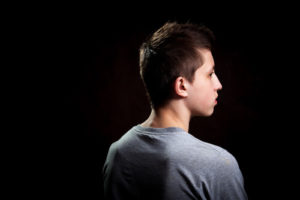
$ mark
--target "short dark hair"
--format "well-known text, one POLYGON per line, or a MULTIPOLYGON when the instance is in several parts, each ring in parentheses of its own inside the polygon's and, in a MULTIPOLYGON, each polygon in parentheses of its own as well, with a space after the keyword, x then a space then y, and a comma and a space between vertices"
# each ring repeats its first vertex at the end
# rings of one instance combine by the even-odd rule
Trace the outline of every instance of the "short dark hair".
POLYGON ((201 49, 207 49, 212 50, 212 46, 214 41, 214 35, 210 29, 203 25, 198 25, 190 23, 185 23, 181 24, 176 22, 167 22, 161 27, 146 39, 146 41, 140 46, 140 74, 146 90, 147 96, 150 102, 152 108, 157 109, 167 103, 173 96, 173 84, 177 77, 182 76, 192 83, 194 79, 194 72, 203 64, 203 60, 198 50, 201 49))

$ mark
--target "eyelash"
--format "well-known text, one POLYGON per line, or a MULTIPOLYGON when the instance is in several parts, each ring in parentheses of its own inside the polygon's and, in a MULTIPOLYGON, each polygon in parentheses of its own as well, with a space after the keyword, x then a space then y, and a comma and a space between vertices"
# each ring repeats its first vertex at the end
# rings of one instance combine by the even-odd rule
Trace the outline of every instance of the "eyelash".
POLYGON ((209 74, 210 78, 215 72, 213 72, 209 74))

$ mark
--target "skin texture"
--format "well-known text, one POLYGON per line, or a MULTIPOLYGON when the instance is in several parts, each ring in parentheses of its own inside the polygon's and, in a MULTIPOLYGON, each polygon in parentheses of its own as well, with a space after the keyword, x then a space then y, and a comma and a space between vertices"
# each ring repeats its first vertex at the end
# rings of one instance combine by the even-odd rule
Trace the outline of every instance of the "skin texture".
POLYGON ((196 70, 195 74, 195 78, 192 84, 187 83, 187 91, 188 95, 186 99, 185 98, 186 105, 191 111, 191 116, 209 116, 213 114, 214 108, 218 95, 217 91, 222 89, 222 86, 216 75, 214 71, 214 65, 215 65, 213 57, 209 50, 201 50, 202 55, 204 59, 204 64, 196 70))
POLYGON ((216 100, 218 96, 218 91, 222 89, 222 85, 214 72, 214 60, 211 51, 206 49, 199 49, 199 54, 201 54, 203 59, 203 65, 198 68, 195 72, 194 77, 194 81, 191 83, 183 77, 178 77, 174 83, 174 91, 178 98, 171 99, 168 104, 156 110, 152 109, 150 114, 147 120, 140 124, 145 127, 161 128, 174 127, 179 127, 183 129, 188 132, 189 128, 189 124, 191 117, 196 116, 210 116, 213 114, 215 105, 216 105, 216 100))

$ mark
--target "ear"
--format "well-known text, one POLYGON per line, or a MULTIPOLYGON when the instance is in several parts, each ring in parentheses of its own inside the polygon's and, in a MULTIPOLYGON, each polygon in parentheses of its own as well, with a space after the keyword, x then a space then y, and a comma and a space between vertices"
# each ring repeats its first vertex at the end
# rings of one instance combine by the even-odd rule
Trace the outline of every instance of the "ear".
POLYGON ((187 93, 188 87, 189 86, 187 80, 183 77, 180 76, 179 78, 178 76, 174 83, 174 89, 175 93, 181 97, 187 97, 188 95, 188 91, 187 93))

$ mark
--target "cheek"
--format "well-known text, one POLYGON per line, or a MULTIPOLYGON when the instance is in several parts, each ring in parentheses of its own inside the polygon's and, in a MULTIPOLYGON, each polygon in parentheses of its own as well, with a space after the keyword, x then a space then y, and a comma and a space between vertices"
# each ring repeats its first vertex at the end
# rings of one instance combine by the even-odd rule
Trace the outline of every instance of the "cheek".
POLYGON ((207 87, 207 85, 203 84, 202 84, 197 87, 195 92, 194 93, 195 100, 199 101, 197 102, 201 101, 200 102, 205 104, 206 101, 208 101, 208 97, 210 96, 209 91, 207 87))
POLYGON ((203 84, 201 88, 199 88, 199 97, 204 104, 210 104, 212 100, 214 97, 214 93, 212 88, 213 88, 211 83, 205 83, 207 84, 203 84))
POLYGON ((204 77, 201 78, 203 79, 199 79, 195 84, 193 88, 193 91, 191 92, 192 100, 202 104, 205 105, 211 101, 213 94, 213 87, 212 82, 204 77))

